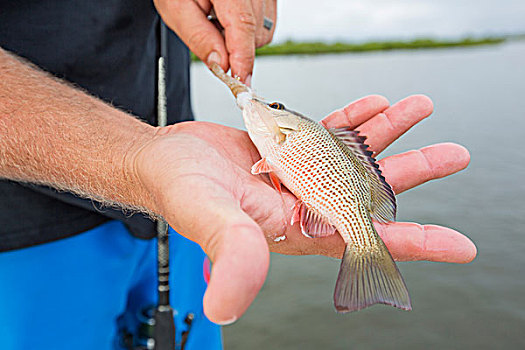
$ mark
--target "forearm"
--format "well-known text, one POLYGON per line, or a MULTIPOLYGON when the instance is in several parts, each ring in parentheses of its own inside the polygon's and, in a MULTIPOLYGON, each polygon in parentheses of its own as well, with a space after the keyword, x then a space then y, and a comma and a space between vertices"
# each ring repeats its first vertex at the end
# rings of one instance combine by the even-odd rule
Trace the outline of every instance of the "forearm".
POLYGON ((134 178, 130 156, 152 139, 156 129, 123 112, 116 109, 93 97, 60 81, 20 60, 0 49, 0 177, 18 181, 50 185, 61 190, 68 190, 87 197, 128 206, 153 210, 148 194, 134 178))

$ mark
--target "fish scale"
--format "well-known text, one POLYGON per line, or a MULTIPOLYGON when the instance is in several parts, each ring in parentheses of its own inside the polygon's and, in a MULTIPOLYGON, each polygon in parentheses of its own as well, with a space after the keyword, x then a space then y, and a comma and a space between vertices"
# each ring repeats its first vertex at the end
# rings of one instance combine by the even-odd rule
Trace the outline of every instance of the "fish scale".
POLYGON ((299 125, 299 130, 288 137, 281 147, 274 146, 273 155, 267 156, 282 172, 280 178, 285 186, 289 189, 311 209, 325 217, 329 218, 330 223, 334 225, 346 241, 350 240, 358 246, 363 246, 368 237, 363 232, 369 220, 368 216, 362 217, 354 214, 361 203, 370 208, 370 184, 364 175, 365 169, 353 154, 340 151, 342 146, 337 139, 319 124, 305 121, 299 125), (356 191, 350 189, 360 188, 356 191))
POLYGON ((302 233, 308 237, 322 238, 337 233, 341 235, 346 244, 334 292, 334 304, 338 312, 356 311, 378 303, 390 305, 405 310, 411 310, 410 297, 402 277, 386 246, 375 230, 372 219, 385 223, 395 220, 396 206, 394 192, 382 175, 363 137, 353 130, 346 128, 328 130, 318 123, 296 112, 287 109, 280 103, 267 103, 256 97, 248 87, 224 73, 220 67, 212 64, 210 68, 216 76, 229 86, 243 112, 243 118, 250 137, 262 158, 252 166, 252 174, 268 174, 275 188, 280 191, 280 183, 284 184, 298 199, 293 209, 292 226, 298 221, 302 233))

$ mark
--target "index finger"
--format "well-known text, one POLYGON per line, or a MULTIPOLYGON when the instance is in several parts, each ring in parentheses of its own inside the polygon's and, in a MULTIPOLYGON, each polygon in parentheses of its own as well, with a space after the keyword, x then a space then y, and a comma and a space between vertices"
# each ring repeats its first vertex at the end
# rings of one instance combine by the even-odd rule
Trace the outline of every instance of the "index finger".
POLYGON ((321 123, 327 128, 339 128, 346 127, 355 128, 385 110, 389 107, 389 102, 385 97, 378 95, 369 95, 353 102, 352 102, 343 108, 333 112, 322 120, 321 123))
POLYGON ((239 77, 244 83, 248 75, 251 75, 253 68, 255 56, 255 36, 257 21, 250 0, 239 0, 234 3, 230 2, 215 2, 214 7, 219 21, 224 28, 224 32, 227 50, 229 54, 230 64, 232 75, 239 77))
POLYGON ((433 111, 433 103, 427 96, 421 95, 412 95, 398 102, 384 111, 371 118, 356 128, 361 134, 367 138, 365 142, 375 154, 378 154, 394 141, 406 132, 413 126, 430 115, 433 111))
POLYGON ((200 58, 205 63, 209 64, 210 58, 216 61, 224 70, 228 69, 227 58, 228 56, 224 40, 221 34, 217 29, 206 17, 206 12, 209 10, 202 1, 197 2, 192 0, 171 1, 163 0, 155 0, 155 5, 164 22, 179 36, 192 52, 200 58))

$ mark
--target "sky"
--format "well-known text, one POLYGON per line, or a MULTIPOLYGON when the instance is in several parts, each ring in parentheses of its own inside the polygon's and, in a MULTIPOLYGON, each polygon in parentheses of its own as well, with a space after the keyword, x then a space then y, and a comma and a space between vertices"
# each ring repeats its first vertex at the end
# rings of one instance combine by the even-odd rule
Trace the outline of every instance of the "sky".
POLYGON ((385 39, 427 37, 456 38, 469 35, 480 36, 496 34, 525 33, 525 0, 355 0, 278 0, 278 18, 274 42, 280 42, 288 39, 301 40, 325 40, 358 41, 372 39, 385 39))

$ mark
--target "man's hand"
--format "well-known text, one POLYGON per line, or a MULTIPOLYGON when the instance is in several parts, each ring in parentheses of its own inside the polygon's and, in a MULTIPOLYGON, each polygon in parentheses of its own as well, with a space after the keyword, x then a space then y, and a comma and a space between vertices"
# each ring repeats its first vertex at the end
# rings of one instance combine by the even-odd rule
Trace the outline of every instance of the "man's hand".
MULTIPOLYGON (((330 256, 342 256, 343 242, 337 235, 320 239, 307 239, 300 234, 299 229, 288 225, 295 198, 289 193, 278 194, 264 176, 254 176, 250 174, 251 165, 260 159, 246 132, 209 123, 185 123, 170 127, 156 129, 28 65, 0 48, 0 136, 0 163, 0 178, 48 185, 109 203, 161 214, 178 231, 201 245, 214 263, 211 279, 204 300, 205 312, 212 321, 223 323, 237 319, 254 299, 266 276, 269 260, 268 250, 289 254, 322 254, 330 256), (284 233, 287 238, 279 243, 273 240, 284 233)), ((328 127, 351 126, 368 136, 367 142, 377 154, 413 125, 431 113, 432 105, 428 98, 417 96, 406 99, 389 108, 385 98, 372 96, 356 102, 326 118, 324 122, 328 127)), ((397 260, 427 260, 465 263, 472 260, 476 254, 475 246, 467 238, 452 230, 436 226, 422 226, 410 223, 397 223, 378 226, 378 231, 397 260)), ((465 168, 469 161, 469 154, 463 147, 452 144, 439 144, 380 160, 386 178, 397 194, 431 179, 443 177, 465 168)))
MULTIPOLYGON (((341 258, 344 248, 343 240, 337 234, 326 238, 312 239, 303 236, 297 225, 289 227, 295 197, 287 191, 281 196, 271 185, 266 176, 253 176, 250 172, 251 166, 259 159, 259 155, 246 133, 239 130, 205 122, 188 122, 158 130, 156 137, 133 158, 136 175, 145 188, 152 194, 151 209, 165 217, 178 232, 201 245, 213 262, 212 276, 204 299, 204 310, 209 319, 218 323, 229 323, 241 316, 255 297, 265 280, 269 263, 269 250, 286 254, 319 254, 341 258), (276 243, 275 238, 284 234, 286 239, 276 243)), ((352 126, 368 137, 367 142, 376 155, 414 125, 432 112, 432 103, 425 96, 412 96, 390 107, 384 97, 369 96, 331 114, 323 122, 326 127, 352 126)), ((375 225, 396 260, 425 260, 464 263, 469 262, 476 256, 476 248, 470 240, 456 231, 438 226, 424 226, 413 223, 394 223, 386 225, 375 225)), ((428 181, 449 175, 465 168, 469 162, 469 154, 462 146, 448 143, 430 146, 383 159, 379 163, 387 180, 397 194, 428 181)))
POLYGON ((217 0, 155 0, 155 5, 166 24, 177 33, 190 49, 205 63, 218 62, 226 72, 231 66, 232 76, 237 76, 244 82, 250 82, 255 56, 255 48, 265 45, 271 41, 275 29, 276 11, 276 0, 237 0, 233 1, 217 0), (223 33, 207 19, 213 5, 218 20, 224 29, 223 33), (275 23, 270 30, 263 27, 264 16, 270 19, 275 23))

